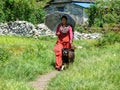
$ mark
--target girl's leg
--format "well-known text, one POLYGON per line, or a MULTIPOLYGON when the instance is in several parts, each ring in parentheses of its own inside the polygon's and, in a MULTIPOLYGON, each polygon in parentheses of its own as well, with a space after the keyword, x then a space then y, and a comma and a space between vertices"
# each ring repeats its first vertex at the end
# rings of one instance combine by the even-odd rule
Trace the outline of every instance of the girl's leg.
POLYGON ((54 48, 54 51, 56 56, 56 60, 55 67, 58 69, 60 69, 62 65, 62 48, 63 48, 62 44, 58 43, 57 43, 54 48))

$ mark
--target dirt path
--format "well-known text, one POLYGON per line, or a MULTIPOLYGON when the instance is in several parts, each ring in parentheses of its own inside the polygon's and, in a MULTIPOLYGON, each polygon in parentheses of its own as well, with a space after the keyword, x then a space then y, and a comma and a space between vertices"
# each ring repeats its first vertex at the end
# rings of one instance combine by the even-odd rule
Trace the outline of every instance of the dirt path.
POLYGON ((36 81, 34 81, 30 82, 30 85, 37 90, 45 90, 46 89, 48 84, 50 80, 56 76, 59 72, 57 71, 53 71, 44 75, 40 75, 36 81))

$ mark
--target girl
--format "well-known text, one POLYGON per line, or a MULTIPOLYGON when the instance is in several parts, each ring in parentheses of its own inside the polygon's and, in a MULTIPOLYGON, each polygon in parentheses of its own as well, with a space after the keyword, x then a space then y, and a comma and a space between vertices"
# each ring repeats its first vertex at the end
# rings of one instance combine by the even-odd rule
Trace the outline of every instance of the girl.
POLYGON ((56 44, 54 48, 54 50, 56 57, 56 61, 55 65, 56 69, 60 71, 62 66, 62 50, 63 48, 67 48, 70 49, 71 47, 73 36, 72 27, 71 26, 67 24, 67 17, 66 16, 62 16, 61 21, 61 25, 60 23, 57 27, 56 34, 58 37, 56 44))

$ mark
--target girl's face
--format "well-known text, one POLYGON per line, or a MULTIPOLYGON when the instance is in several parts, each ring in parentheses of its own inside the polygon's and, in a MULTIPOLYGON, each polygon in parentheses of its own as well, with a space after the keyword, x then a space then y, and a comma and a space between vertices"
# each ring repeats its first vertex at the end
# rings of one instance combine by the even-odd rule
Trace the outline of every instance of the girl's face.
POLYGON ((61 21, 63 25, 66 25, 67 24, 67 20, 64 18, 63 17, 61 21))

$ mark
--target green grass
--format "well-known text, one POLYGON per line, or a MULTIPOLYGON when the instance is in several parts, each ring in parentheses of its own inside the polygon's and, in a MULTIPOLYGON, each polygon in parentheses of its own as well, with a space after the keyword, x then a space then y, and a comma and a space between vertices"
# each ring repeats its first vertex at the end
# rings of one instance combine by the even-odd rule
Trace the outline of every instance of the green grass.
POLYGON ((37 40, 36 40, 33 38, 18 37, 4 36, 0 36, 0 46, 1 50, 0 52, 2 52, 0 56, 1 57, 0 64, 0 90, 31 90, 32 88, 28 85, 26 84, 31 80, 35 80, 38 75, 43 74, 49 72, 54 69, 54 65, 53 67, 54 61, 54 55, 53 48, 56 40, 50 37, 42 37, 37 40), (9 57, 6 56, 9 55, 9 57), (1 58, 4 57, 6 58, 1 58), (8 54, 9 53, 11 54, 8 54))
POLYGON ((117 43, 112 45, 107 45, 103 47, 95 47, 94 44, 96 41, 89 40, 87 41, 77 41, 76 40, 75 45, 80 45, 84 47, 81 49, 76 49, 76 57, 75 61, 73 65, 72 66, 71 64, 69 69, 62 72, 53 79, 51 81, 49 84, 48 90, 120 90, 120 44, 117 43))
POLYGON ((33 88, 29 86, 24 82, 22 82, 24 81, 20 82, 13 80, 0 80, 0 90, 35 90, 33 88))
MULTIPOLYGON (((87 40, 83 41, 74 41, 75 46, 81 46, 84 48, 80 49, 76 49, 75 53, 76 55, 75 62, 71 65, 70 65, 69 69, 65 70, 66 71, 61 71, 61 73, 51 80, 47 89, 50 90, 120 90, 120 59, 119 61, 120 55, 120 43, 116 43, 109 45, 100 46, 100 47, 95 46, 97 41, 93 40, 87 40)), ((4 36, 0 36, 0 48, 2 48, 4 52, 0 57, 4 56, 6 58, 1 58, 0 63, 0 90, 35 90, 30 86, 28 85, 28 81, 35 80, 38 75, 47 73, 54 69, 54 64, 55 58, 53 50, 54 45, 56 41, 56 39, 51 37, 42 37, 37 40, 33 38, 17 37, 4 36), (6 56, 9 55, 9 57, 6 56)))

